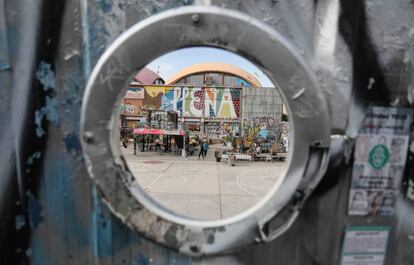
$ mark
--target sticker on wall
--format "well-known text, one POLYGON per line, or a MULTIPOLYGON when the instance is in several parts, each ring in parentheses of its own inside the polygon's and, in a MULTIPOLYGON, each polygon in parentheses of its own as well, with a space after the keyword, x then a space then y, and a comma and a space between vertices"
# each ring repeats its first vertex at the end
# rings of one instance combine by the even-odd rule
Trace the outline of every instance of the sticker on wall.
POLYGON ((341 265, 383 265, 384 263, 390 227, 364 226, 346 227, 341 256, 341 265))
POLYGON ((363 124, 356 141, 351 188, 349 196, 348 209, 348 215, 392 215, 394 211, 395 200, 400 188, 406 160, 409 140, 409 132, 413 114, 411 109, 394 108, 376 107, 372 107, 367 113, 363 124))

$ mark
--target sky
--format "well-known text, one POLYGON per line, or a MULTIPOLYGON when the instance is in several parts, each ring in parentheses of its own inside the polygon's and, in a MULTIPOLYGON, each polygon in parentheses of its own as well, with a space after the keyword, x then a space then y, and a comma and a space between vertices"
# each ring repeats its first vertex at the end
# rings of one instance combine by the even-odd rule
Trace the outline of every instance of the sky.
POLYGON ((165 80, 167 80, 176 73, 185 68, 194 64, 210 62, 220 62, 234 65, 254 75, 261 83, 263 87, 275 87, 262 70, 249 61, 238 55, 237 54, 220 49, 207 47, 194 47, 192 48, 186 48, 174 51, 161 56, 147 65, 148 68, 157 73, 165 80))

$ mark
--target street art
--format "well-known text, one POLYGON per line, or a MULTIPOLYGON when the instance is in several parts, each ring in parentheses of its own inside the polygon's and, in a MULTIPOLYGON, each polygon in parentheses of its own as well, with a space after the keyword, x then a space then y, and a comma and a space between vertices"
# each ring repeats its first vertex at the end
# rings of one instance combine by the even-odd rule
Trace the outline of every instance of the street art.
POLYGON ((125 112, 128 113, 134 113, 136 111, 136 107, 134 105, 130 104, 126 104, 125 107, 125 112))
POLYGON ((240 90, 233 88, 196 87, 165 87, 161 86, 155 87, 148 87, 144 86, 149 96, 155 97, 161 95, 162 93, 160 109, 177 111, 180 116, 193 117, 227 118, 232 119, 239 118, 240 114, 240 90))
POLYGON ((204 124, 204 127, 205 133, 214 134, 219 134, 221 131, 221 127, 219 122, 208 122, 204 124))
POLYGON ((142 115, 146 116, 147 115, 149 110, 155 110, 157 109, 156 106, 152 105, 148 105, 144 104, 145 105, 142 105, 140 109, 138 111, 138 115, 142 115))
POLYGON ((254 117, 250 119, 244 119, 242 122, 243 135, 247 137, 247 138, 254 139, 259 137, 262 138, 267 139, 271 139, 273 140, 278 138, 278 133, 279 129, 276 125, 276 121, 275 118, 267 116, 263 116, 265 117, 254 117))

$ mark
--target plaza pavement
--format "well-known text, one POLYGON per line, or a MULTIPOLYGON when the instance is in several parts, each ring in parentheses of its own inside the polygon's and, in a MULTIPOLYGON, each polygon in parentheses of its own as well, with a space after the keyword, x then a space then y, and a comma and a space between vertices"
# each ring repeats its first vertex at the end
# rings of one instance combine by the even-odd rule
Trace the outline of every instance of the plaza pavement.
POLYGON ((283 162, 237 162, 235 167, 228 166, 227 162, 216 162, 214 156, 214 146, 211 147, 205 160, 197 160, 197 156, 191 156, 186 160, 180 156, 174 156, 157 152, 139 152, 133 156, 132 144, 126 149, 122 148, 129 167, 133 173, 141 187, 160 203, 174 211, 193 218, 205 220, 218 220, 234 216, 253 206, 263 198, 282 174, 285 168, 283 162))

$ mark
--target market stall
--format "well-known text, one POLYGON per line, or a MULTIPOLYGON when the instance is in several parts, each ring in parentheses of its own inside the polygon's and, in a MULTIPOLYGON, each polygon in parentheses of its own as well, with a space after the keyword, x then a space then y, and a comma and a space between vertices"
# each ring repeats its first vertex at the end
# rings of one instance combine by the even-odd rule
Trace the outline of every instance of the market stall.
POLYGON ((135 128, 133 132, 137 139, 137 141, 140 147, 141 151, 152 151, 175 152, 179 149, 183 149, 183 137, 186 133, 182 130, 171 130, 161 129, 139 128, 135 128))

